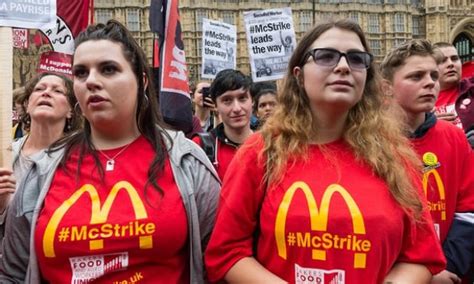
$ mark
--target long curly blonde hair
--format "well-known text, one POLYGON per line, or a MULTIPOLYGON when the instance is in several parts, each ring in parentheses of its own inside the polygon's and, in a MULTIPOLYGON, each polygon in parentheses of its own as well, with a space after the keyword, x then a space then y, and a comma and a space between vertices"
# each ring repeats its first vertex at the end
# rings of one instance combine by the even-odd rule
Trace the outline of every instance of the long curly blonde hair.
MULTIPOLYGON (((363 160, 371 166, 375 174, 386 182, 394 199, 408 212, 418 220, 423 207, 412 177, 418 174, 419 161, 403 132, 404 126, 399 116, 403 114, 396 105, 387 101, 388 97, 383 95, 380 85, 380 77, 373 62, 367 72, 367 77, 362 99, 349 111, 343 134, 343 138, 353 150, 357 158, 363 160)), ((283 87, 278 94, 279 105, 274 114, 263 127, 261 132, 264 140, 264 147, 259 157, 266 166, 264 183, 278 183, 283 177, 285 168, 289 166, 289 156, 304 160, 308 150, 308 146, 317 134, 317 127, 309 127, 315 125, 308 97, 304 89, 293 74, 293 69, 304 64, 302 60, 315 40, 326 31, 334 27, 339 29, 351 31, 357 34, 365 49, 369 52, 368 45, 363 32, 356 23, 345 20, 320 24, 306 33, 297 46, 290 60, 283 87)))

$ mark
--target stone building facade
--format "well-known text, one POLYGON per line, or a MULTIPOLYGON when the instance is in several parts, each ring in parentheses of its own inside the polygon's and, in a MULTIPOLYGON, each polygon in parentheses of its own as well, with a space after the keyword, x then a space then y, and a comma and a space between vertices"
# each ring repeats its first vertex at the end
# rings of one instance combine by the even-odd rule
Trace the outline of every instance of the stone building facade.
MULTIPOLYGON (((377 60, 381 60, 388 50, 408 39, 415 38, 427 38, 433 42, 444 41, 454 43, 462 57, 463 61, 474 60, 474 0, 290 0, 198 0, 180 0, 179 4, 184 43, 190 78, 192 83, 200 80, 202 27, 202 19, 206 18, 223 21, 237 26, 237 68, 244 72, 250 72, 243 16, 244 11, 274 8, 291 7, 297 40, 316 23, 330 19, 349 18, 359 23, 367 35, 371 49, 377 60)), ((105 22, 109 19, 114 18, 122 22, 128 27, 144 49, 151 61, 153 36, 150 31, 148 21, 150 0, 95 0, 94 7, 95 22, 105 22)))

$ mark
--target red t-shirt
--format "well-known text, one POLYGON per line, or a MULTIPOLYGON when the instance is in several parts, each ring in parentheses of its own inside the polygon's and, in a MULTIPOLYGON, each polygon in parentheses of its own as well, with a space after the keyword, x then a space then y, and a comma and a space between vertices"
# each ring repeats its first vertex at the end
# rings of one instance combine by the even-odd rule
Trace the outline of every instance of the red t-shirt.
MULTIPOLYGON (((81 166, 81 177, 76 181, 76 171, 79 151, 75 151, 66 165, 68 172, 58 169, 45 199, 43 208, 39 216, 35 232, 35 247, 40 269, 43 279, 51 283, 90 283, 93 279, 95 283, 180 283, 189 282, 189 254, 187 220, 186 214, 182 200, 173 176, 169 160, 166 160, 164 171, 156 180, 163 192, 162 197, 155 188, 149 185, 144 189, 148 169, 155 152, 149 142, 143 137, 139 137, 122 153, 116 157, 114 171, 104 171, 103 180, 99 175, 91 154, 85 157, 81 166)), ((114 157, 122 148, 103 151, 110 157, 114 157)), ((99 154, 99 158, 105 169, 106 158, 99 154)))
MULTIPOLYGON (((229 166, 229 165, 236 153, 238 148, 232 145, 229 145, 219 140, 214 138, 216 142, 216 148, 215 152, 217 157, 215 157, 216 161, 211 161, 213 164, 217 172, 220 179, 223 180, 226 172, 229 166)), ((202 143, 199 136, 195 136, 192 140, 197 144, 202 147, 202 143)))
POLYGON ((456 120, 452 123, 463 130, 463 126, 459 117, 458 116, 455 106, 456 100, 457 99, 459 95, 459 91, 458 87, 456 87, 449 89, 440 91, 438 98, 435 104, 435 112, 438 113, 446 113, 448 112, 456 114, 456 120))
POLYGON ((252 244, 258 218, 260 230, 256 258, 265 268, 290 283, 381 283, 396 262, 411 262, 426 265, 433 274, 445 269, 445 260, 428 212, 424 212, 427 222, 417 225, 408 217, 391 195, 384 181, 374 175, 370 167, 356 159, 348 145, 342 141, 327 144, 323 152, 318 145, 310 145, 306 162, 299 159, 284 172, 283 180, 277 184, 271 184, 265 189, 262 183, 264 167, 257 157, 263 145, 261 136, 257 135, 249 139, 237 154, 230 166, 223 185, 216 225, 205 255, 209 279, 215 281, 223 278, 230 268, 240 259, 253 255, 252 244))
POLYGON ((428 205, 435 225, 435 228, 442 243, 445 240, 453 219, 455 212, 474 212, 474 153, 468 143, 464 132, 446 121, 438 120, 434 126, 422 137, 417 139, 411 139, 415 149, 420 156, 424 164, 424 171, 423 186, 428 201, 428 205))

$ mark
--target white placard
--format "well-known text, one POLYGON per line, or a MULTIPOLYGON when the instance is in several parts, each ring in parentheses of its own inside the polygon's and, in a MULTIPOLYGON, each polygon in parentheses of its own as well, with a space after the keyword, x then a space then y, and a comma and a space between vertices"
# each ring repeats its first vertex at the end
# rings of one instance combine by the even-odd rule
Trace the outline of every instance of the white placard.
POLYGON ((6 26, 23 28, 34 29, 39 29, 54 22, 56 18, 56 0, 2 0, 0 3, 0 26, 6 26))
POLYGON ((208 19, 203 19, 202 59, 201 78, 214 79, 218 72, 225 69, 236 69, 236 36, 237 38, 236 30, 236 26, 221 22, 208 19))
POLYGON ((292 16, 291 8, 286 8, 255 11, 244 12, 244 19, 248 45, 249 60, 251 65, 252 77, 255 82, 281 79, 285 75, 290 57, 296 45, 296 41, 292 16))

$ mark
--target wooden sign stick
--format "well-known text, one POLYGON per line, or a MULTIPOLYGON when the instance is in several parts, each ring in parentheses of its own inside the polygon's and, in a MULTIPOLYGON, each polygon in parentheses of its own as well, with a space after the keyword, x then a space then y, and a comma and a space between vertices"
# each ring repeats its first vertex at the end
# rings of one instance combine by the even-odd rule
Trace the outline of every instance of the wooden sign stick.
POLYGON ((12 30, 10 27, 0 27, 0 166, 1 166, 11 169, 12 165, 12 155, 11 151, 12 135, 11 133, 12 129, 12 96, 13 82, 12 78, 13 74, 13 53, 12 30))

